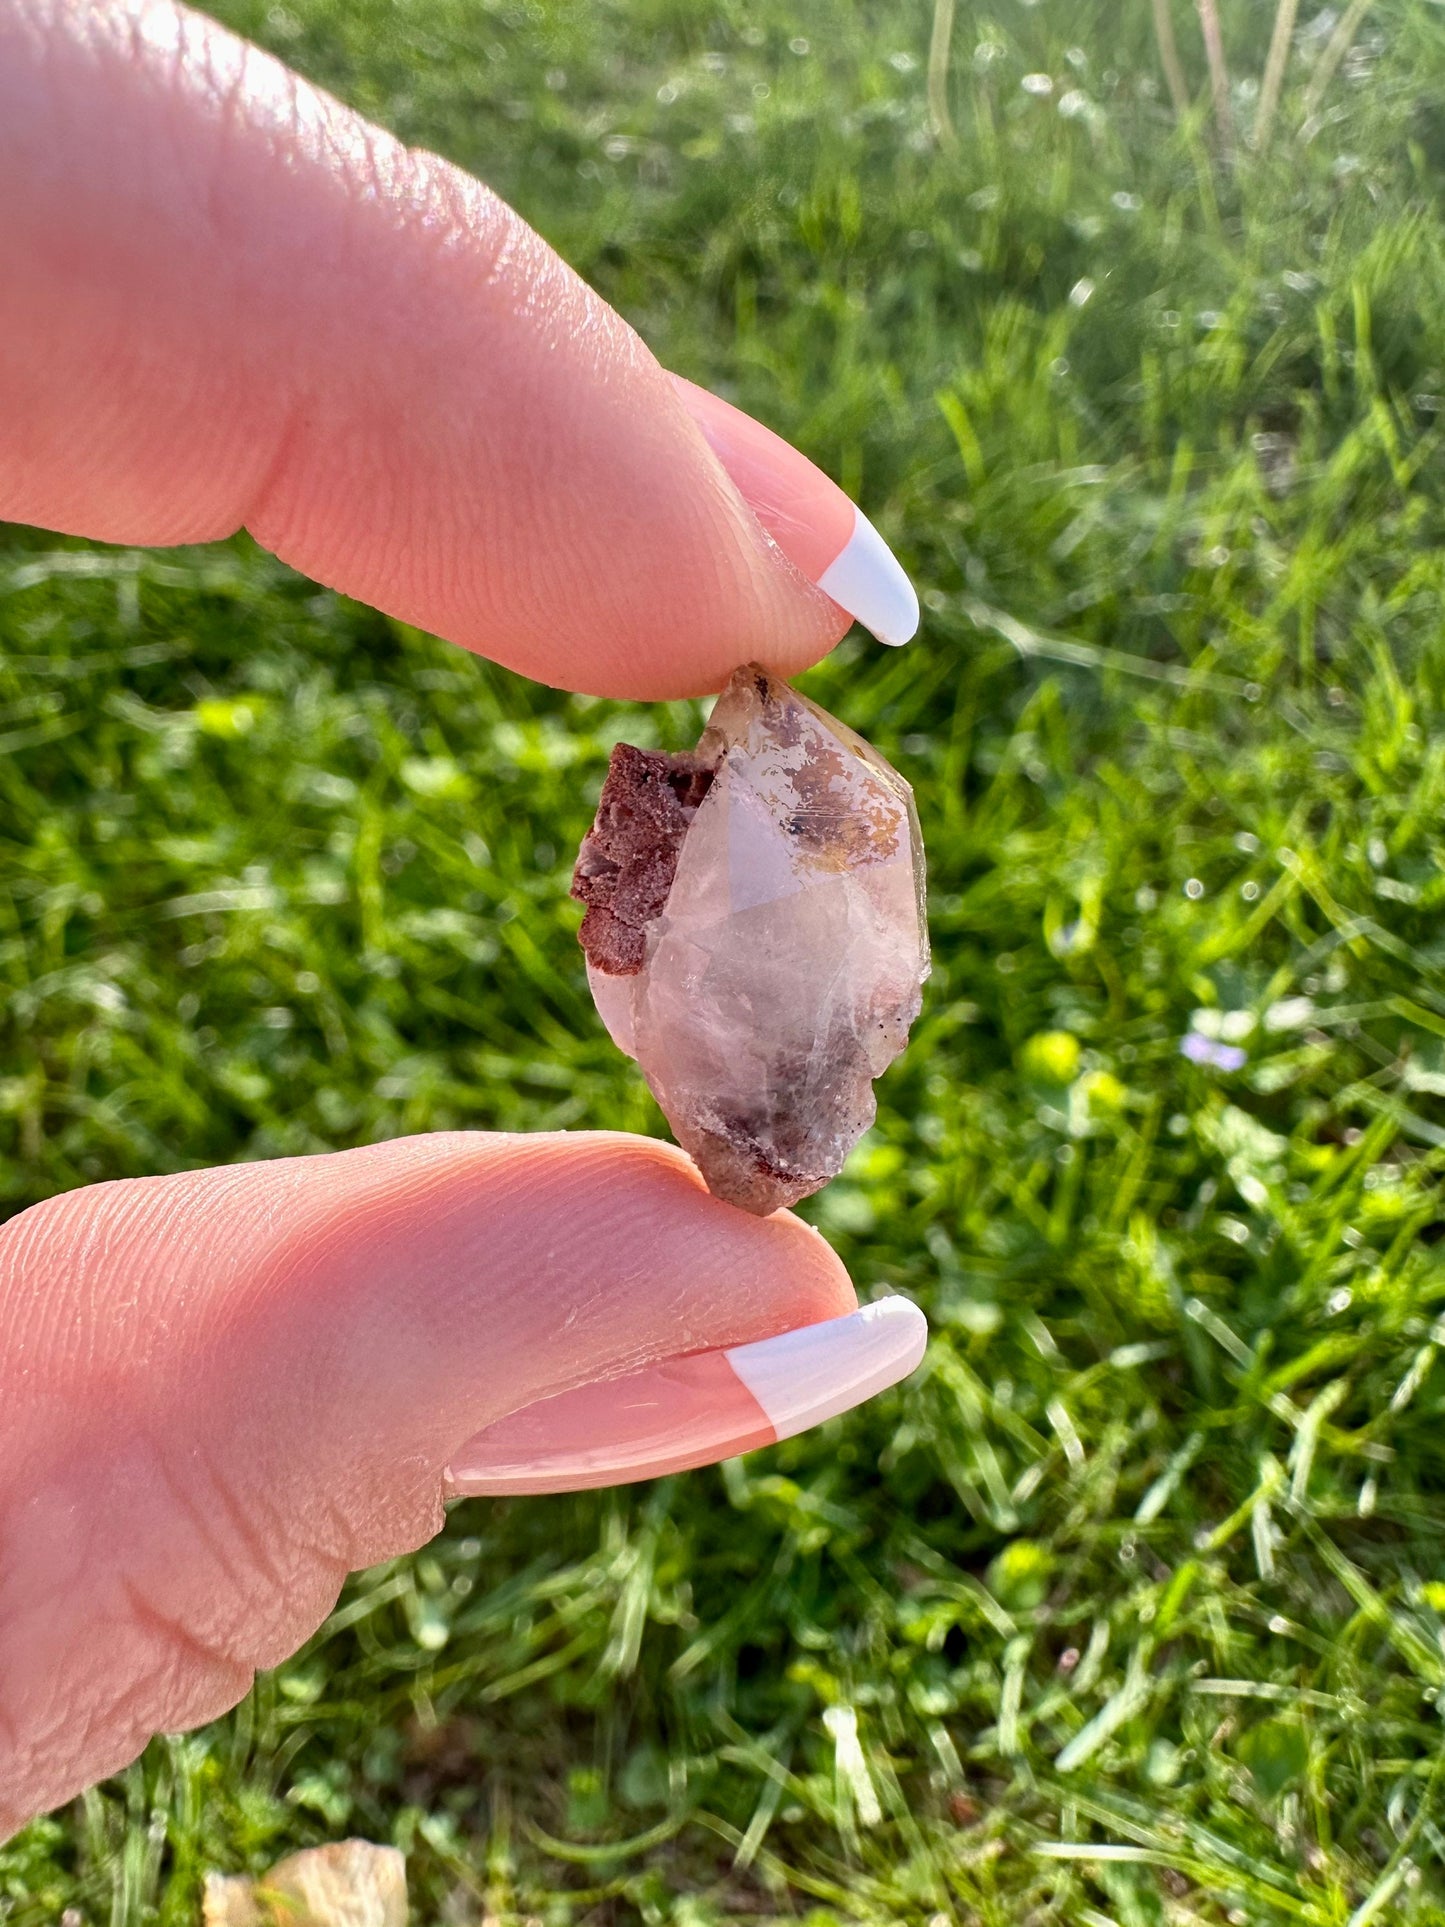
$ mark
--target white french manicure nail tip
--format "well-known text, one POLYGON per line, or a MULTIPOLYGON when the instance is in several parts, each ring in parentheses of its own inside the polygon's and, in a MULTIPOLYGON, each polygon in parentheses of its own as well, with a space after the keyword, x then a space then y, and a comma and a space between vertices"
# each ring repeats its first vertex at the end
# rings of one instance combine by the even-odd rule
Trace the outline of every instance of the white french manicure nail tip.
POLYGON ((727 1362, 762 1410, 780 1440, 848 1410, 909 1374, 922 1361, 928 1334, 925 1316, 911 1301, 897 1297, 880 1300, 843 1317, 808 1326, 726 1351, 727 1362))
POLYGON ((920 615, 918 597, 901 565, 863 512, 855 507, 854 529, 844 548, 818 579, 818 587, 880 641, 893 647, 908 642, 917 631, 920 615))
POLYGON ((487 1428, 460 1448, 445 1474, 451 1493, 523 1494, 578 1490, 662 1475, 763 1447, 846 1411, 906 1376, 921 1362, 927 1339, 926 1320, 912 1301, 890 1297, 846 1315, 743 1346, 662 1361, 619 1380, 595 1383, 537 1401, 487 1428))

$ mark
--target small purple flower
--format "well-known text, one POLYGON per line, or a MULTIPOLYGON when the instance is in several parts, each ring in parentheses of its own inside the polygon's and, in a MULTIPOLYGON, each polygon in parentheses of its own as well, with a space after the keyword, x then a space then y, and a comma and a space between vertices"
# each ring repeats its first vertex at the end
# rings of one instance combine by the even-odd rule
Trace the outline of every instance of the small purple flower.
POLYGON ((1180 1052, 1193 1063, 1228 1072, 1240 1070, 1247 1061, 1247 1052, 1237 1045, 1226 1043, 1207 1036, 1191 1028, 1180 1041, 1180 1052))

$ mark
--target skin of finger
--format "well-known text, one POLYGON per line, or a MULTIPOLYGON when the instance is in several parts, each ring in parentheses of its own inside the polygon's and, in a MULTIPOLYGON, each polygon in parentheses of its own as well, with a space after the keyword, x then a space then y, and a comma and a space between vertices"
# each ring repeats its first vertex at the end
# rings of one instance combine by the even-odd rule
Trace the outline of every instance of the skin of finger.
POLYGON ((643 342, 505 203, 437 156, 412 151, 215 24, 166 0, 9 0, 0 20, 0 248, 21 269, 0 278, 0 516, 109 540, 153 545, 210 540, 245 527, 286 561, 322 582, 551 684, 599 694, 651 698, 707 693, 748 658, 790 675, 825 653, 848 623, 768 539, 643 342))
POLYGON ((533 1399, 680 1352, 732 1345, 851 1310, 856 1298, 837 1259, 813 1231, 786 1213, 761 1221, 710 1198, 682 1154, 656 1143, 602 1133, 516 1138, 452 1133, 334 1154, 98 1186, 35 1206, 0 1230, 0 1546, 0 1824, 12 1828, 130 1760, 155 1730, 177 1730, 216 1716, 244 1693, 256 1668, 279 1662, 325 1617, 347 1570, 416 1547, 440 1522, 441 1468, 466 1437, 533 1399))

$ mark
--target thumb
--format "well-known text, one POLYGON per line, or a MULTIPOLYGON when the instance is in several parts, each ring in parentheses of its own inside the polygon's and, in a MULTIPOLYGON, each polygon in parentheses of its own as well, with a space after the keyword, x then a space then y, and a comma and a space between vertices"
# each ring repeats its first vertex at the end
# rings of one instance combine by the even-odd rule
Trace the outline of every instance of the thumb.
POLYGON ((853 1292, 837 1259, 815 1232, 785 1213, 762 1221, 711 1199, 682 1154, 650 1141, 601 1133, 522 1138, 453 1132, 339 1153, 98 1186, 39 1204, 0 1230, 0 1732, 0 1833, 128 1762, 154 1734, 215 1718, 321 1623, 349 1569, 415 1548, 439 1526, 443 1491, 540 1489, 643 1474, 766 1442, 903 1374, 920 1350, 911 1306, 883 1337, 858 1341, 853 1292), (651 1389, 673 1403, 649 1458, 637 1412, 651 1389), (815 1327, 823 1349, 800 1359, 801 1327, 815 1327), (780 1367, 765 1340, 782 1332, 793 1349, 780 1367))

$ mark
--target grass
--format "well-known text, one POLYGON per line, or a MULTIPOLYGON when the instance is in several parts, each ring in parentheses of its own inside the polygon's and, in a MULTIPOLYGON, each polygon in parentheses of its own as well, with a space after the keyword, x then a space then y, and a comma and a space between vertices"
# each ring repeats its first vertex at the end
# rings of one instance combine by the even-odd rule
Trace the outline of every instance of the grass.
MULTIPOLYGON (((1445 1158, 1445 214, 1445 40, 1426 0, 1379 0, 1323 85, 1331 15, 1301 19, 1265 154, 1248 142, 1271 10, 1223 7, 1238 156, 1222 165, 1196 18, 1174 9, 1192 110, 1177 126, 1144 0, 953 7, 530 0, 228 0, 219 11, 367 110, 491 178, 678 366, 767 418, 856 490, 925 586, 926 635, 901 656, 849 641, 807 687, 895 756, 917 787, 931 859, 936 971, 913 1049, 884 1082, 878 1128, 813 1210, 861 1281, 915 1294, 934 1325, 928 1367, 909 1385, 819 1433, 720 1469, 608 1495, 460 1507, 426 1553, 359 1577, 314 1642, 206 1733, 156 1743, 137 1768, 0 1850, 0 1919, 190 1922, 202 1867, 256 1868, 293 1846, 356 1831, 406 1848, 419 1922, 711 1924, 744 1917, 878 1923, 1430 1923, 1445 1911, 1445 1302, 1440 1175, 1445 1158)), ((0 1193, 9 1209, 86 1180, 456 1126, 662 1128, 587 1004, 566 878, 612 740, 686 742, 694 707, 641 710, 543 692, 299 580, 251 548, 133 555, 10 530, 0 557, 0 1193)))

